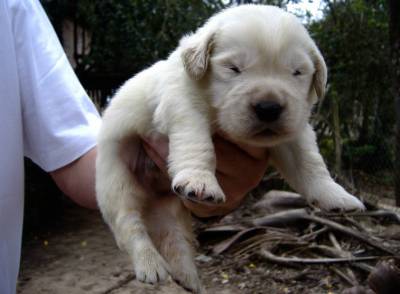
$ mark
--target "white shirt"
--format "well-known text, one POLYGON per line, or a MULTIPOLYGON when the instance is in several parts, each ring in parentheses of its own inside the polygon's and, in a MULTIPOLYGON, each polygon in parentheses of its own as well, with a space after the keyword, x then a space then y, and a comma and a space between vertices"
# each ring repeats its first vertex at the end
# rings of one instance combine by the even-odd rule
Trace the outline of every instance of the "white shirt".
POLYGON ((19 267, 23 213, 23 157, 27 156, 46 171, 51 171, 61 167, 80 157, 95 145, 95 137, 100 124, 100 118, 95 108, 77 79, 68 61, 45 13, 37 0, 0 0, 0 294, 15 294, 19 267))

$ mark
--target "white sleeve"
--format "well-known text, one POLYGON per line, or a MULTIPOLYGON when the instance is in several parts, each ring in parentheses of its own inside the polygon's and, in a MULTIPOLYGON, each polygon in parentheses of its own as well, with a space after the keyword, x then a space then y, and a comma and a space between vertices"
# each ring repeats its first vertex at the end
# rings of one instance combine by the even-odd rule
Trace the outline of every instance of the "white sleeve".
POLYGON ((20 78, 20 85, 22 101, 22 109, 24 132, 24 154, 47 171, 52 171, 73 161, 95 146, 97 133, 100 125, 100 117, 95 107, 82 87, 71 67, 52 27, 43 9, 37 0, 19 0, 18 9, 14 11, 14 25, 15 47, 17 54, 18 73, 20 78))

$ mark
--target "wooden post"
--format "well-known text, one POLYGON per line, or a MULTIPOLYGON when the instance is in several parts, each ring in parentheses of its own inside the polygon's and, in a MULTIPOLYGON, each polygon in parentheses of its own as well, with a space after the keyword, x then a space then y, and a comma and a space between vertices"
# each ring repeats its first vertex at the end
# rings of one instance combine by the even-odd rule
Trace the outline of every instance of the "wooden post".
POLYGON ((393 94, 396 112, 396 135, 395 133, 396 141, 395 158, 394 175, 395 189, 396 205, 400 207, 400 1, 396 0, 388 0, 389 8, 389 25, 390 35, 391 57, 391 62, 393 77, 392 75, 393 83, 393 94))
POLYGON ((398 92, 397 91, 396 104, 396 144, 394 172, 395 190, 396 206, 400 207, 400 93, 398 92))
POLYGON ((339 105, 337 97, 336 98, 336 94, 335 97, 332 97, 331 102, 332 109, 333 125, 334 138, 335 148, 335 159, 334 170, 337 176, 341 176, 342 164, 342 142, 340 126, 339 105))

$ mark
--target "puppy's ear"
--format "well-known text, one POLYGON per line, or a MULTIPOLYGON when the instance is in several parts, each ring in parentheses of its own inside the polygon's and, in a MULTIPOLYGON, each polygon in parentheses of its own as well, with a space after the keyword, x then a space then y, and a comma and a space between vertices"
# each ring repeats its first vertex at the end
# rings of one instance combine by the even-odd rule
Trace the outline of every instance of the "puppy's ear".
POLYGON ((195 80, 199 80, 203 77, 207 70, 208 66, 209 59, 213 45, 213 42, 215 34, 215 30, 209 30, 203 31, 199 30, 194 34, 184 37, 180 42, 180 45, 182 49, 181 56, 185 70, 191 78, 195 80))
POLYGON ((315 47, 312 51, 312 57, 314 64, 315 68, 315 72, 313 78, 313 87, 315 91, 315 93, 317 97, 314 97, 313 102, 316 102, 318 98, 321 99, 324 97, 325 93, 326 86, 327 80, 327 67, 323 57, 319 50, 315 47))

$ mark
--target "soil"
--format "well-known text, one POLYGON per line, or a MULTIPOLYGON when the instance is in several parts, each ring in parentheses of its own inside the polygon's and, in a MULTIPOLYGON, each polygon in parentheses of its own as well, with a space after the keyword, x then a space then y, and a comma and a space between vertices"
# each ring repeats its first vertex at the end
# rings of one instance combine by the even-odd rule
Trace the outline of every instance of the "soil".
MULTIPOLYGON (((72 294, 85 293, 108 294, 138 293, 183 294, 187 292, 171 281, 159 286, 147 285, 136 281, 127 255, 118 250, 110 232, 102 220, 98 212, 90 211, 74 206, 67 206, 54 222, 26 234, 22 254, 21 269, 17 293, 22 294, 36 294, 47 293, 56 294, 67 293, 72 294)), ((269 263, 263 260, 254 258, 236 260, 229 252, 215 256, 210 253, 211 243, 202 242, 198 251, 197 263, 201 273, 202 279, 208 293, 224 293, 228 294, 247 293, 341 293, 348 285, 330 271, 328 266, 318 266, 290 268, 269 263)), ((248 212, 245 207, 235 213, 245 217, 248 212)))

